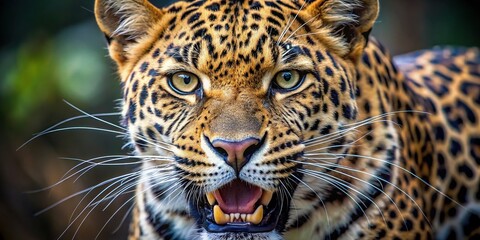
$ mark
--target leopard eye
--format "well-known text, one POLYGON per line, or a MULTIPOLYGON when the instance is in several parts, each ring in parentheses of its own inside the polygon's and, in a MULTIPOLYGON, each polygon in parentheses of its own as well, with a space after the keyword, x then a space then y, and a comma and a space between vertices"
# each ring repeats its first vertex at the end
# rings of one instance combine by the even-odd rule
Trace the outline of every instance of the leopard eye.
POLYGON ((274 87, 276 87, 282 90, 293 90, 297 88, 302 82, 303 78, 298 70, 287 70, 286 71, 282 71, 277 73, 274 79, 274 87))
POLYGON ((180 94, 185 95, 194 93, 198 88, 200 84, 199 85, 199 80, 197 76, 193 73, 185 72, 181 71, 183 72, 179 72, 175 73, 169 77, 168 82, 169 82, 169 86, 175 91, 180 94))

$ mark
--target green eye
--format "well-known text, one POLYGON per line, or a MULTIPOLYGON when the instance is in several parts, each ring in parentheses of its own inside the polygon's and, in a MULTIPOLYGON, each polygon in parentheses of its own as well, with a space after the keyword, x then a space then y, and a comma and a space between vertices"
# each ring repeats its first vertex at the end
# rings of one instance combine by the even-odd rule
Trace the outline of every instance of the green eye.
POLYGON ((286 71, 282 71, 277 73, 274 80, 274 84, 279 88, 285 90, 292 90, 297 87, 299 86, 303 79, 301 76, 300 72, 299 72, 295 70, 288 70, 286 71))
POLYGON ((187 94, 192 94, 199 86, 199 80, 197 76, 192 73, 186 72, 178 72, 169 77, 169 84, 171 88, 175 91, 180 94, 186 95, 187 94))

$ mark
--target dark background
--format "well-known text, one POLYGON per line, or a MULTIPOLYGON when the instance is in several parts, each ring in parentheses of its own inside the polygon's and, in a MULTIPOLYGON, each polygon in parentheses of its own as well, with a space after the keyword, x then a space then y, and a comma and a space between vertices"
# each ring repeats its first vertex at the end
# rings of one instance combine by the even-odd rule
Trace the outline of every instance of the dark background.
MULTIPOLYGON (((68 1, 60 0, 38 1, 36 0, 0 1, 1 34, 0 46, 0 239, 56 239, 66 230, 62 239, 93 239, 112 215, 130 196, 122 196, 104 211, 105 204, 93 211, 80 226, 84 214, 68 228, 71 217, 76 218, 84 207, 99 192, 91 192, 83 202, 82 195, 64 202, 40 215, 35 214, 62 199, 109 178, 132 171, 133 167, 97 167, 74 182, 68 181, 48 190, 32 193, 28 191, 44 188, 58 182, 66 172, 79 162, 63 159, 69 157, 86 159, 107 155, 128 154, 128 150, 122 149, 124 141, 116 134, 82 130, 63 131, 42 136, 17 151, 20 146, 35 134, 58 122, 80 114, 62 100, 65 100, 90 113, 107 113, 116 111, 119 105, 116 100, 121 96, 114 65, 109 60, 102 35, 96 28, 93 12, 93 0, 68 1), (79 202, 79 207, 73 212, 79 202)), ((454 45, 479 46, 480 42, 480 1, 412 0, 382 0, 380 17, 372 34, 380 39, 395 55, 436 45, 454 45)), ((127 209, 126 205, 99 235, 99 239, 125 239, 126 225, 120 223, 127 209), (112 234, 119 225, 120 230, 112 234)), ((74 121, 64 126, 85 126, 115 129, 92 119, 74 121)), ((120 119, 115 116, 104 118, 116 125, 120 119)), ((158 6, 172 1, 155 1, 158 6)))

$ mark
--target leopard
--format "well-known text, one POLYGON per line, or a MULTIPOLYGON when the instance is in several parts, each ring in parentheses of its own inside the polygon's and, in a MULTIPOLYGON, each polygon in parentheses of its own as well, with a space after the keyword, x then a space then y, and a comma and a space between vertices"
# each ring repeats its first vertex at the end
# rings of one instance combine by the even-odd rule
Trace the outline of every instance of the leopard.
POLYGON ((122 122, 134 153, 141 161, 135 182, 134 202, 128 239, 261 239, 265 240, 288 239, 480 239, 480 55, 477 47, 438 47, 393 57, 383 45, 370 34, 379 13, 379 0, 210 0, 178 1, 162 9, 145 0, 96 0, 94 12, 99 28, 106 38, 109 55, 116 65, 122 89, 122 122))

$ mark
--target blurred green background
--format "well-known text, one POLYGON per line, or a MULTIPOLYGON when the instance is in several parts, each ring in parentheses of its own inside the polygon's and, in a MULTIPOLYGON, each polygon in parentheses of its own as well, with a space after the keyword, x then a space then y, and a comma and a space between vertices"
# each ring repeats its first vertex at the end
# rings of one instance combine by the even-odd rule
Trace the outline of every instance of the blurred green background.
MULTIPOLYGON (((130 196, 122 196, 104 211, 105 204, 93 211, 80 226, 84 214, 68 228, 71 221, 98 192, 93 192, 82 201, 82 195, 71 199, 37 216, 35 214, 60 200, 106 179, 131 171, 134 167, 97 167, 76 181, 68 181, 48 190, 32 193, 28 191, 44 188, 58 182, 77 162, 63 159, 67 157, 86 159, 108 155, 129 154, 129 149, 121 149, 125 141, 116 134, 82 130, 63 131, 42 136, 17 151, 19 147, 35 134, 58 122, 81 114, 63 101, 67 101, 88 113, 109 113, 117 111, 119 105, 120 89, 114 66, 108 58, 106 47, 102 34, 96 28, 93 12, 93 0, 66 1, 56 0, 43 1, 19 0, 0 2, 0 16, 2 24, 0 43, 0 214, 0 239, 56 239, 66 230, 61 239, 93 239, 108 220, 130 196), (73 212, 79 202, 79 208, 73 212)), ((395 55, 436 45, 455 45, 480 46, 480 0, 463 1, 429 0, 381 0, 381 14, 372 34, 382 41, 395 55)), ((122 208, 99 235, 98 239, 124 239, 128 226, 121 221, 127 210, 127 206, 122 208)), ((68 127, 86 126, 112 128, 107 125, 91 119, 80 119, 64 125, 68 127)), ((119 122, 118 116, 104 118, 115 125, 119 122)), ((159 7, 173 1, 152 1, 159 7)))

